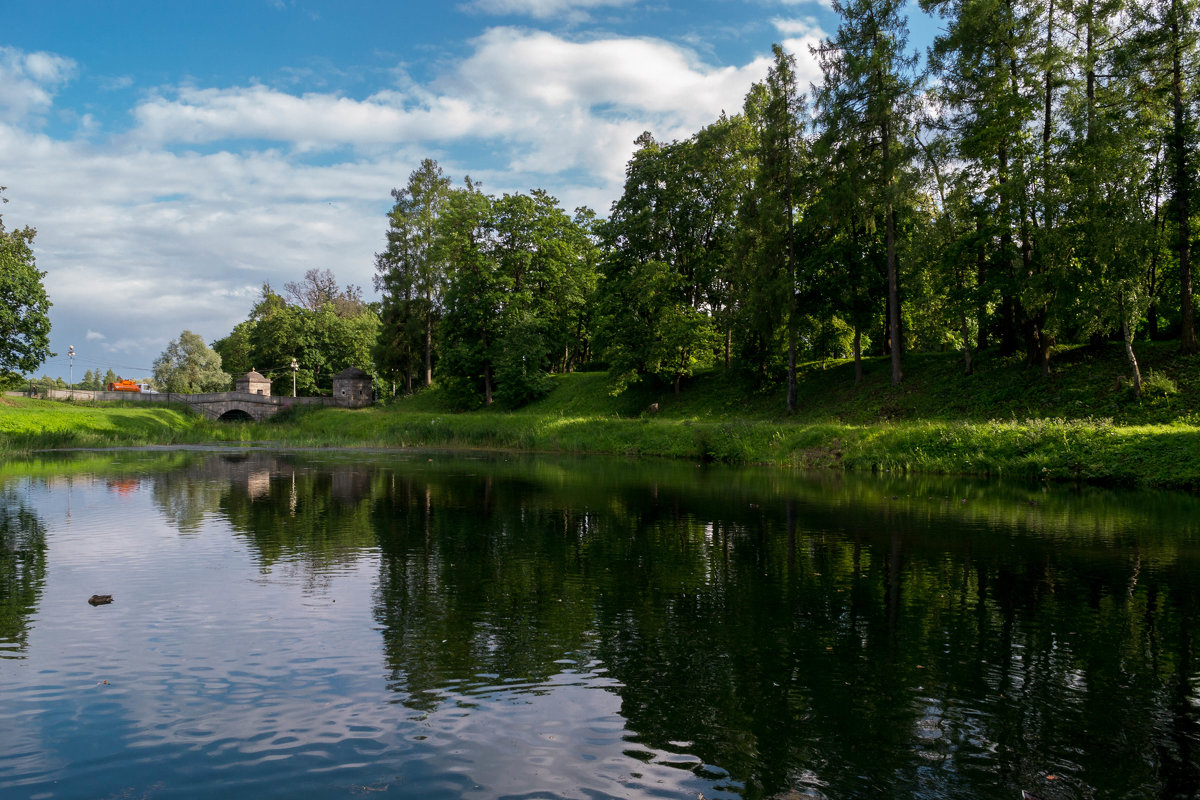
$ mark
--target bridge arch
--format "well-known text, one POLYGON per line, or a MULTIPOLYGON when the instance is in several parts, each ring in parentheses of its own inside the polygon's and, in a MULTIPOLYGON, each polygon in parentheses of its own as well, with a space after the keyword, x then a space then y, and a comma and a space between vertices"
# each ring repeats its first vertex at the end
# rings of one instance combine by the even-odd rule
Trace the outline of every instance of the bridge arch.
POLYGON ((244 408, 232 408, 217 416, 218 421, 235 421, 239 422, 248 421, 253 421, 257 418, 244 408))

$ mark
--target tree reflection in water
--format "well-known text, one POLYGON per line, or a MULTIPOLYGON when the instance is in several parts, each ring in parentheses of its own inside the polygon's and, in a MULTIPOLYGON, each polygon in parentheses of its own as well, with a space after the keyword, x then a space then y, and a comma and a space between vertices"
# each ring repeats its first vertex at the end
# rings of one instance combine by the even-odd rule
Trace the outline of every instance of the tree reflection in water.
POLYGON ((26 648, 29 620, 36 608, 45 582, 47 563, 46 530, 44 523, 21 499, 13 490, 0 490, 0 658, 18 656, 26 648))
MULTIPOLYGON (((539 693, 570 670, 606 678, 601 690, 618 697, 629 754, 684 753, 728 771, 751 798, 799 790, 833 797, 1014 797, 1027 788, 1048 797, 1193 797, 1199 794, 1196 639, 1200 501, 1191 497, 924 479, 916 480, 708 468, 653 462, 400 456, 361 458, 258 453, 193 459, 154 479, 153 496, 168 521, 191 536, 207 518, 226 520, 262 570, 298 569, 313 590, 342 568, 378 561, 374 610, 388 682, 398 700, 420 716, 463 701, 476 688, 520 686, 539 693)), ((9 501, 0 556, 3 641, 20 643, 45 573, 45 531, 9 501)))
POLYGON ((877 482, 844 480, 842 493, 797 481, 782 491, 628 481, 612 487, 584 477, 540 481, 480 469, 473 475, 425 470, 393 475, 373 504, 373 524, 382 554, 378 614, 393 685, 413 708, 433 710, 445 687, 492 676, 540 681, 555 673, 565 652, 602 665, 616 681, 622 712, 640 745, 669 751, 680 746, 744 779, 753 797, 806 787, 834 797, 899 796, 1007 797, 1032 785, 1071 795, 1193 796, 1197 785, 1194 650, 1196 530, 1172 512, 1194 513, 1188 500, 1156 521, 1107 498, 1089 513, 1081 497, 1043 498, 1039 509, 1002 487, 978 486, 964 508, 961 485, 927 482, 901 500, 877 482))

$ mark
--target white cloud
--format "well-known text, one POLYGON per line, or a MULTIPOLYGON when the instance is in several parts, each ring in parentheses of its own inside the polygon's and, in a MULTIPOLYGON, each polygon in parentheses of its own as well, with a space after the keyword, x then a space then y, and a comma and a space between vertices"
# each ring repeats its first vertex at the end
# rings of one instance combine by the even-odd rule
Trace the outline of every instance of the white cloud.
POLYGON ((174 98, 155 97, 143 102, 133 111, 139 127, 137 137, 152 143, 202 143, 243 138, 288 142, 300 149, 345 145, 368 146, 414 138, 460 137, 481 126, 470 110, 452 98, 422 97, 413 99, 390 91, 361 101, 335 95, 314 93, 294 95, 258 85, 231 89, 180 89, 174 98))
POLYGON ((737 111, 750 84, 767 73, 767 59, 758 59, 743 67, 713 67, 701 63, 691 51, 657 39, 609 38, 576 43, 544 32, 496 27, 475 41, 475 52, 438 85, 438 89, 462 98, 473 108, 488 109, 487 117, 504 121, 494 134, 511 145, 510 166, 515 170, 552 174, 580 168, 618 187, 635 137, 643 130, 652 129, 659 138, 682 138, 715 119, 722 110, 737 111))
POLYGON ((51 107, 56 90, 73 76, 76 64, 70 59, 44 52, 27 53, 10 47, 0 46, 0 120, 19 121, 29 116, 43 113, 51 107))
POLYGON ((488 13, 502 15, 525 15, 540 19, 546 19, 556 17, 565 17, 578 19, 589 10, 604 7, 616 7, 634 5, 639 0, 473 0, 463 7, 488 13))
POLYGON ((773 27, 785 37, 781 43, 784 50, 795 56, 797 77, 802 88, 812 84, 820 85, 823 78, 818 62, 812 54, 813 49, 819 48, 829 36, 812 16, 798 19, 785 19, 779 18, 772 20, 773 27))
MULTIPOLYGON (((660 139, 684 138, 726 111, 737 112, 750 84, 766 75, 770 60, 765 55, 736 66, 711 65, 692 50, 660 39, 608 37, 573 39, 525 28, 496 27, 468 43, 468 55, 431 82, 378 91, 361 99, 329 93, 293 93, 262 85, 163 89, 132 108, 134 128, 124 135, 61 140, 0 119, 0 172, 9 188, 6 221, 37 226, 36 254, 53 304, 53 349, 65 351, 68 340, 85 342, 99 353, 121 354, 117 363, 149 365, 170 339, 187 327, 210 340, 226 335, 248 313, 265 281, 278 286, 311 268, 332 269, 340 281, 370 287, 374 252, 382 247, 390 188, 401 185, 422 157, 433 156, 457 179, 469 172, 492 193, 544 187, 570 208, 586 203, 604 214, 619 191, 635 137, 648 128, 660 139), (485 163, 470 163, 469 152, 488 152, 485 163)), ((70 75, 75 65, 59 56, 0 50, 0 92, 12 92, 13 75, 44 92, 23 91, 22 114, 52 110, 53 89, 70 75)), ((786 46, 798 55, 801 77, 815 73, 806 46, 820 31, 785 23, 786 46)))
POLYGON ((540 31, 499 26, 472 41, 473 53, 431 86, 379 92, 362 100, 321 93, 296 95, 259 85, 224 89, 181 88, 172 97, 158 96, 145 100, 133 112, 138 124, 134 136, 141 145, 201 144, 243 139, 259 139, 283 143, 299 151, 347 146, 378 153, 403 142, 446 143, 471 139, 505 143, 510 150, 510 168, 549 176, 575 169, 589 170, 609 181, 619 178, 638 132, 650 127, 661 139, 685 136, 712 120, 723 110, 737 110, 750 83, 764 76, 769 61, 763 57, 738 68, 704 65, 693 52, 662 40, 643 38, 609 38, 577 42, 540 31))
POLYGON ((810 16, 801 18, 774 18, 771 22, 773 27, 779 32, 788 36, 802 36, 814 35, 823 36, 824 34, 817 19, 810 16))

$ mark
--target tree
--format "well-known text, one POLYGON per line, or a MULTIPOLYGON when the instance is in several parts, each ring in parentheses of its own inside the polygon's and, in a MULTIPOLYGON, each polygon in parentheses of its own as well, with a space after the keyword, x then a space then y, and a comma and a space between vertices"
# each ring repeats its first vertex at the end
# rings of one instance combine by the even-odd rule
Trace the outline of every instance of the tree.
POLYGON ((747 115, 757 134, 757 171, 749 202, 753 212, 743 217, 753 242, 749 285, 758 297, 759 327, 764 334, 783 323, 787 331, 787 411, 794 414, 797 403, 797 350, 798 298, 800 257, 797 240, 797 223, 803 215, 800 181, 808 155, 804 136, 805 98, 799 91, 795 70, 795 59, 777 44, 773 46, 774 61, 765 83, 752 89, 747 99, 747 115))
POLYGON ((694 190, 695 180, 690 177, 694 142, 658 143, 648 131, 635 140, 639 147, 627 167, 623 196, 614 204, 609 220, 598 227, 605 253, 600 290, 598 333, 618 389, 645 374, 672 381, 678 393, 681 381, 698 367, 711 364, 718 339, 714 321, 705 306, 706 294, 700 283, 705 273, 704 240, 697 211, 702 204, 694 190))
POLYGON ((237 324, 228 336, 213 342, 212 347, 220 355, 222 362, 222 368, 234 376, 241 376, 255 368, 252 345, 252 337, 255 325, 254 320, 247 320, 237 324))
POLYGON ((1175 226, 1171 244, 1178 272, 1181 350, 1188 354, 1200 353, 1200 341, 1197 337, 1193 285, 1192 220, 1199 191, 1197 185, 1197 108, 1196 75, 1200 65, 1200 32, 1197 25, 1200 10, 1195 0, 1149 0, 1136 9, 1144 30, 1138 40, 1145 60, 1149 87, 1160 96, 1162 109, 1170 120, 1164 127, 1166 166, 1166 183, 1171 195, 1167 218, 1175 226))
POLYGON ((27 227, 6 232, 0 217, 0 379, 22 373, 30 373, 52 355, 49 349, 50 322, 48 314, 50 305, 43 283, 45 273, 36 268, 32 245, 36 232, 32 227, 27 227))
POLYGON ((501 271, 496 249, 489 241, 494 235, 494 198, 484 194, 468 177, 463 187, 451 190, 438 221, 436 245, 437 257, 448 268, 442 315, 438 327, 441 354, 437 372, 458 404, 465 406, 477 403, 480 394, 485 405, 492 405, 495 383, 493 359, 511 282, 501 271))
POLYGON ((285 296, 293 301, 293 304, 310 311, 319 311, 327 304, 332 306, 339 316, 350 317, 361 313, 365 307, 363 300, 361 287, 349 284, 343 289, 338 288, 336 277, 331 270, 310 269, 306 272, 303 281, 289 281, 284 284, 285 296))
POLYGON ((1063 87, 1070 77, 1069 58, 1062 42, 1069 39, 1065 19, 1071 6, 1056 0, 922 0, 924 10, 943 14, 949 22, 930 50, 930 65, 939 80, 932 93, 943 112, 940 125, 953 136, 953 151, 961 168, 957 183, 975 212, 976 227, 960 226, 957 247, 963 252, 978 251, 978 348, 988 346, 988 307, 996 306, 1001 350, 1015 353, 1023 336, 1027 363, 1048 373, 1050 349, 1058 336, 1070 331, 1073 316, 1075 264, 1069 237, 1060 217, 1071 190, 1063 138, 1063 87))
POLYGON ((297 390, 304 396, 330 390, 330 375, 349 366, 355 366, 373 374, 375 369, 371 350, 379 338, 380 319, 374 305, 354 300, 355 286, 331 298, 326 294, 316 308, 308 307, 314 296, 295 291, 297 287, 312 286, 314 277, 337 287, 332 273, 310 270, 304 283, 291 283, 296 304, 290 304, 268 284, 264 284, 260 298, 251 310, 248 319, 236 325, 229 335, 215 342, 212 346, 232 373, 240 375, 254 368, 272 380, 273 390, 280 394, 291 394, 293 377, 291 363, 294 358, 300 366, 294 376, 297 390))
POLYGON ((207 346, 200 336, 185 329, 178 338, 171 341, 154 364, 154 379, 169 393, 192 393, 229 390, 231 382, 231 376, 222 370, 221 357, 214 350, 207 346))
POLYGON ((887 283, 888 337, 891 349, 892 385, 902 381, 899 285, 899 272, 896 249, 896 205, 901 173, 909 159, 907 131, 918 84, 912 73, 916 57, 903 53, 907 40, 907 25, 900 15, 901 0, 834 0, 833 8, 842 17, 837 35, 817 50, 825 79, 816 99, 821 121, 864 143, 863 162, 871 180, 864 182, 860 203, 880 209, 883 217, 887 283))
POLYGON ((419 168, 411 173, 406 188, 392 191, 395 204, 389 214, 388 246, 376 259, 376 288, 383 293, 382 314, 395 328, 384 335, 390 340, 403 341, 408 315, 418 315, 424 330, 424 383, 432 383, 436 318, 441 309, 447 276, 447 266, 441 259, 438 244, 438 222, 450 193, 451 181, 433 159, 425 159, 419 168))
MULTIPOLYGON (((563 370, 570 364, 572 347, 579 352, 580 312, 594 286, 595 246, 586 230, 560 208, 556 199, 543 191, 492 198, 467 179, 465 187, 452 191, 439 222, 438 248, 448 271, 439 336, 441 351, 438 374, 465 405, 479 401, 490 406, 495 397, 508 407, 519 406, 547 392, 551 364, 560 357, 563 370)), ((585 212, 579 219, 591 219, 585 212)))
POLYGON ((1142 380, 1133 345, 1138 325, 1152 300, 1152 265, 1158 250, 1154 166, 1148 155, 1159 148, 1150 108, 1139 100, 1138 81, 1130 79, 1129 69, 1140 58, 1138 37, 1127 36, 1128 4, 1122 0, 1083 0, 1073 7, 1077 46, 1074 57, 1081 79, 1070 84, 1066 97, 1066 168, 1073 191, 1066 195, 1063 214, 1077 260, 1075 296, 1081 334, 1099 337, 1115 329, 1121 332, 1135 393, 1141 394, 1142 380))

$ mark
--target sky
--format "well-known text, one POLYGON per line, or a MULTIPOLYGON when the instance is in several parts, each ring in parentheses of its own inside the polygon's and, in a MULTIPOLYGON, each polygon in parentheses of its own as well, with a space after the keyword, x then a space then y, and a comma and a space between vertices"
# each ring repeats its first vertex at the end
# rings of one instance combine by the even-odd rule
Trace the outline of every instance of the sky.
MULTIPOLYGON (((0 207, 5 228, 36 227, 35 253, 51 303, 51 357, 38 373, 79 381, 89 368, 138 379, 151 375, 154 359, 186 329, 214 342, 246 318, 266 283, 278 291, 311 269, 331 270, 341 284, 356 284, 373 301, 374 254, 384 248, 391 189, 403 186, 423 158, 434 158, 457 184, 468 174, 490 193, 549 191, 568 210, 585 205, 605 216, 620 190, 634 140, 644 130, 665 141, 687 137, 726 112, 737 113, 751 84, 765 77, 775 41, 796 55, 802 85, 820 78, 808 48, 836 31, 838 21, 825 0, 328 0, 206 0, 202 2, 50 0, 8 4, 0 34, 0 184, 8 203, 0 207)), ((929 29, 914 17, 913 50, 929 29)))

